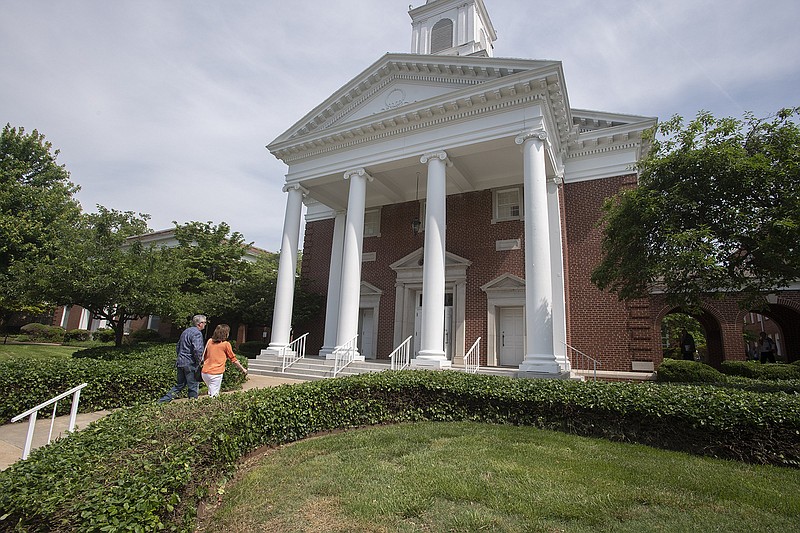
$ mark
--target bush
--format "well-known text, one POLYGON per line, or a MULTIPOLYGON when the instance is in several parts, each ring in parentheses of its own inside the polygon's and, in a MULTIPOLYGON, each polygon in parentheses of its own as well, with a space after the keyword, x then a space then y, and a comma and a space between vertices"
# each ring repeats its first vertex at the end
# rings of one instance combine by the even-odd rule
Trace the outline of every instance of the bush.
POLYGON ((656 372, 656 381, 667 382, 700 383, 725 383, 726 379, 725 375, 713 368, 703 363, 685 360, 664 359, 656 372))
POLYGON ((724 361, 721 365, 721 370, 723 374, 762 380, 783 380, 800 379, 800 366, 792 364, 762 364, 758 362, 750 361, 724 361))
POLYGON ((32 342, 62 343, 64 341, 65 333, 64 328, 37 323, 24 324, 19 330, 32 342))
POLYGON ((129 336, 129 342, 133 344, 145 342, 158 342, 162 340, 162 338, 158 332, 158 331, 150 329, 142 329, 131 332, 129 336))
POLYGON ((110 342, 115 341, 116 333, 113 329, 109 328, 102 328, 98 329, 92 333, 92 339, 101 342, 110 342))
MULTIPOLYGON (((80 412, 88 412, 154 402, 174 385, 176 376, 175 364, 176 358, 175 346, 166 344, 140 345, 126 347, 102 346, 79 351, 70 359, 11 359, 0 362, 0 417, 6 421, 16 415, 84 382, 89 384, 81 392, 79 407, 80 412)), ((223 379, 223 390, 237 389, 246 378, 232 364, 228 364, 223 379)), ((59 401, 57 407, 57 415, 67 415, 71 408, 71 401, 59 401)), ((246 367, 247 361, 241 363, 246 367)))
POLYGON ((262 350, 267 348, 270 345, 261 341, 248 341, 240 344, 238 348, 237 353, 244 355, 248 358, 254 358, 258 356, 262 350))
POLYGON ((76 341, 81 342, 90 340, 92 335, 89 330, 81 329, 73 329, 66 332, 64 336, 64 342, 71 342, 76 341))
POLYGON ((0 474, 0 507, 6 515, 0 519, 0 528, 27 531, 171 530, 193 532, 199 502, 211 494, 215 481, 231 476, 239 459, 258 447, 292 442, 319 432, 370 425, 414 421, 468 421, 525 425, 626 442, 634 442, 708 456, 795 467, 800 465, 800 397, 780 394, 762 394, 685 385, 612 383, 514 379, 454 372, 388 371, 345 378, 318 381, 165 405, 149 404, 115 412, 74 435, 34 451, 28 460, 19 462, 0 474))

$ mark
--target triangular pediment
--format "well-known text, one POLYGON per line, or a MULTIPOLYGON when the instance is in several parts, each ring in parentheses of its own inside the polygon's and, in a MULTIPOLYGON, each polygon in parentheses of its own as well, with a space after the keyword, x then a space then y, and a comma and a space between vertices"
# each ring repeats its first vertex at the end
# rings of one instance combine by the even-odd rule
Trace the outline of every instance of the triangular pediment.
POLYGON ((480 287, 484 292, 499 291, 511 291, 524 289, 525 285, 525 280, 519 277, 509 273, 505 273, 480 287))
POLYGON ((464 87, 456 82, 440 82, 428 80, 413 81, 398 79, 392 79, 383 87, 379 87, 374 94, 350 112, 331 121, 327 126, 339 126, 350 123, 388 111, 396 110, 402 107, 442 96, 464 87))
POLYGON ((360 295, 363 296, 378 295, 382 295, 383 291, 368 282, 362 280, 360 286, 360 295))
MULTIPOLYGON (((421 269, 423 264, 424 252, 424 248, 420 248, 393 263, 389 267, 395 271, 413 269, 421 269)), ((473 264, 469 260, 452 253, 446 251, 445 256, 445 269, 456 267, 461 267, 465 268, 473 264)))
POLYGON ((410 54, 387 54, 345 85, 272 142, 268 147, 279 158, 284 153, 329 144, 347 143, 349 139, 371 135, 410 123, 437 120, 463 109, 478 109, 485 104, 520 95, 540 93, 565 99, 563 76, 560 62, 555 61, 461 56, 441 56, 410 54))

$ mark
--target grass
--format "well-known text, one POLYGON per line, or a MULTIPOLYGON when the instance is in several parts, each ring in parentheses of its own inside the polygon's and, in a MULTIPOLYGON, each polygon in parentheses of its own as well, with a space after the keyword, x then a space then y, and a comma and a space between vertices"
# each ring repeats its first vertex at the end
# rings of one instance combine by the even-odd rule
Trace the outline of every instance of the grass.
POLYGON ((249 459, 235 479, 219 486, 216 502, 204 513, 198 532, 310 531, 415 532, 476 531, 533 532, 681 532, 685 531, 764 532, 800 532, 800 471, 702 458, 645 447, 578 437, 533 428, 465 423, 423 423, 369 428, 305 440, 249 459))
POLYGON ((71 346, 32 344, 0 344, 0 360, 6 360, 14 358, 39 358, 70 357, 74 353, 83 347, 71 346))

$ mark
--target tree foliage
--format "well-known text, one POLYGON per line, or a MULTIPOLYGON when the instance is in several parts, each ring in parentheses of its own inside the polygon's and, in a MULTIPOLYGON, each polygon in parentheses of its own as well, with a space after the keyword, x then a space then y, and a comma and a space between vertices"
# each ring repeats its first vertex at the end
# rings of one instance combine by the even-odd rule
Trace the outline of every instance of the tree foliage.
POLYGON ((242 313, 239 295, 236 288, 250 271, 251 265, 245 256, 251 247, 251 243, 246 243, 242 234, 231 230, 230 226, 225 222, 215 225, 211 222, 189 222, 185 224, 176 223, 175 236, 179 244, 172 252, 183 267, 184 277, 180 287, 180 296, 176 303, 175 316, 182 320, 195 314, 201 313, 233 325, 240 323, 242 313))
POLYGON ((93 317, 106 320, 115 333, 115 341, 118 346, 122 343, 125 322, 152 315, 171 316, 183 270, 167 250, 151 245, 144 245, 141 240, 133 238, 150 232, 147 225, 148 215, 110 210, 98 205, 98 213, 84 215, 82 225, 76 229, 72 245, 50 263, 38 265, 35 271, 38 282, 37 292, 59 305, 78 305, 89 311, 93 317))
POLYGON ((797 119, 800 108, 782 110, 767 119, 757 119, 748 113, 743 120, 731 118, 717 119, 707 112, 701 112, 687 125, 679 115, 660 125, 651 137, 652 149, 639 165, 640 175, 638 187, 626 190, 605 202, 603 215, 602 261, 593 272, 592 281, 600 288, 616 292, 621 300, 641 297, 656 289, 664 290, 672 304, 688 308, 696 307, 704 296, 738 293, 744 306, 751 307, 763 301, 764 294, 800 279, 800 130, 797 119))
POLYGON ((73 196, 80 189, 70 181, 69 171, 57 163, 58 152, 37 130, 27 134, 23 128, 13 128, 7 123, 0 135, 0 324, 13 312, 40 312, 47 307, 47 302, 24 288, 30 281, 31 265, 49 261, 60 254, 68 240, 64 233, 77 223, 82 208, 73 196))

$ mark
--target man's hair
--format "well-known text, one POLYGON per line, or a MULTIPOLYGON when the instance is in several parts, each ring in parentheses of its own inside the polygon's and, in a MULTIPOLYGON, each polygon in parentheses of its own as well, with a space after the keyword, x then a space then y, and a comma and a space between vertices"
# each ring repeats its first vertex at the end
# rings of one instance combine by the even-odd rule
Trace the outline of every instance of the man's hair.
POLYGON ((203 322, 206 322, 207 320, 205 315, 197 314, 199 315, 194 315, 192 321, 194 326, 196 326, 203 322))
POLYGON ((230 327, 226 324, 218 324, 215 329, 212 336, 212 340, 217 343, 227 340, 230 332, 230 327))

